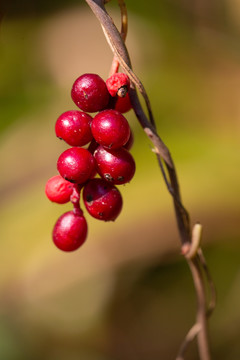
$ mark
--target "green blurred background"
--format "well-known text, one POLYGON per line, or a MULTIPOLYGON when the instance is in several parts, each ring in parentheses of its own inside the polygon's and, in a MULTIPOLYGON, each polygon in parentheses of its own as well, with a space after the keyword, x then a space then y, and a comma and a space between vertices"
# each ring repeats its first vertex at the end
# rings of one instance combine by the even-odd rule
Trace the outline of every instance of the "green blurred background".
MULTIPOLYGON (((180 254, 180 244, 171 199, 166 189, 149 142, 145 137, 132 112, 126 115, 135 133, 135 143, 132 150, 137 166, 135 178, 121 189, 125 201, 122 213, 115 223, 103 223, 86 216, 89 224, 88 241, 75 253, 66 254, 55 248, 51 239, 52 228, 59 215, 70 209, 71 205, 54 205, 45 198, 44 189, 47 179, 57 173, 56 161, 60 153, 68 147, 55 138, 54 129, 55 121, 62 112, 75 108, 70 97, 71 84, 81 73, 94 72, 107 79, 112 55, 97 21, 83 0, 40 1, 36 0, 1 1, 0 56, 0 139, 1 143, 0 212, 0 360, 34 359, 69 360, 125 360, 174 359, 184 336, 194 321, 196 306, 194 290, 189 269, 180 254)), ((134 69, 144 84, 150 97, 160 135, 169 147, 177 167, 184 203, 191 215, 192 223, 199 221, 203 224, 203 248, 218 291, 218 305, 210 321, 211 346, 214 359, 239 360, 240 356, 239 334, 240 330, 240 214, 240 152, 240 4, 238 0, 184 0, 142 1, 126 0, 129 13, 129 33, 127 42, 134 69)), ((114 1, 107 7, 119 25, 119 12, 114 1)), ((186 355, 186 359, 197 359, 196 344, 192 343, 186 355)))

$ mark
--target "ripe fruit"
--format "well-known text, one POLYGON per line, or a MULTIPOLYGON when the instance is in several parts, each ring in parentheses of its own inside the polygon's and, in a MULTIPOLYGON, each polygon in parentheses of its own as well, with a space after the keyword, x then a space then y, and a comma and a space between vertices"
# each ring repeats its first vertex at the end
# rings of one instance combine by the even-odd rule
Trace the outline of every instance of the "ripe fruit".
POLYGON ((106 108, 108 104, 109 100, 109 95, 106 84, 100 76, 96 74, 85 74, 76 79, 73 85, 71 93, 72 98, 75 104, 82 110, 88 112, 95 112, 100 111, 106 108))
POLYGON ((85 242, 87 234, 87 225, 86 221, 84 217, 81 213, 74 213, 74 211, 70 211, 63 214, 57 221, 54 227, 53 232, 53 241, 58 248, 64 251, 73 251, 77 249, 85 242))
POLYGON ((104 110, 99 113, 93 118, 91 126, 92 133, 95 140, 101 145, 110 149, 114 149, 122 147, 128 140, 130 136, 130 128, 128 122, 124 116, 119 112, 115 110, 104 110))
POLYGON ((121 212, 123 202, 121 194, 114 184, 125 184, 131 180, 135 172, 135 162, 129 151, 133 142, 133 136, 127 120, 121 113, 131 109, 128 93, 130 82, 126 75, 119 73, 110 77, 107 82, 109 91, 106 84, 101 77, 95 74, 85 74, 76 79, 71 90, 71 95, 74 102, 83 111, 75 110, 66 111, 59 116, 55 124, 55 132, 57 137, 64 140, 71 147, 64 151, 57 160, 57 168, 60 174, 49 179, 46 184, 45 193, 51 201, 61 204, 70 201, 74 209, 65 213, 57 220, 53 229, 52 238, 54 243, 59 249, 67 252, 76 250, 85 242, 88 230, 87 223, 80 206, 81 190, 86 209, 91 216, 102 221, 114 221, 121 212), (93 119, 87 112, 99 112, 93 119), (94 178, 98 172, 101 178, 94 178))
POLYGON ((97 149, 99 145, 95 140, 94 138, 89 145, 88 147, 88 151, 92 154, 94 154, 95 150, 97 149))
POLYGON ((72 193, 73 189, 73 184, 66 180, 61 176, 57 175, 52 177, 47 181, 45 188, 45 191, 46 195, 50 201, 55 202, 59 204, 63 204, 68 202, 72 193))
POLYGON ((80 184, 84 182, 91 177, 94 171, 95 163, 94 158, 91 153, 87 149, 77 147, 73 147, 66 150, 62 153, 58 159, 57 164, 57 168, 61 176, 65 179, 71 182, 80 184))
POLYGON ((115 73, 107 79, 106 82, 107 87, 110 94, 113 97, 117 95, 120 97, 124 97, 129 89, 130 85, 130 80, 128 76, 126 74, 122 73, 115 73))
POLYGON ((124 146, 125 149, 129 151, 132 147, 134 142, 134 136, 132 131, 130 128, 130 135, 129 139, 125 145, 124 146))
POLYGON ((68 144, 72 146, 83 146, 90 142, 92 139, 91 127, 92 117, 84 112, 77 111, 71 110, 73 111, 67 111, 60 115, 56 122, 55 127, 56 136, 64 140, 68 144))
POLYGON ((125 97, 118 97, 114 106, 114 109, 122 113, 125 113, 129 111, 132 107, 129 96, 128 92, 125 97))
POLYGON ((121 211, 122 207, 122 197, 118 189, 113 185, 109 183, 103 179, 96 178, 89 181, 87 183, 84 187, 83 192, 83 198, 85 206, 90 215, 98 219, 106 221, 111 221, 115 220, 121 211))
POLYGON ((135 162, 132 156, 126 149, 122 148, 117 149, 113 150, 107 150, 100 145, 94 153, 95 158, 97 167, 97 171, 101 177, 110 182, 114 184, 124 184, 130 181, 134 175, 135 171, 135 162))

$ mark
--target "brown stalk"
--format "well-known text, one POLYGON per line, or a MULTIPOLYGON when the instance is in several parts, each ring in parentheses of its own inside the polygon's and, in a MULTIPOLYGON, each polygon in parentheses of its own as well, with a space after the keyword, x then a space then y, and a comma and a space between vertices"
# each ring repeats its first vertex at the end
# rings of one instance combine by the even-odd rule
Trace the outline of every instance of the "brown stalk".
POLYGON ((120 34, 112 19, 107 12, 103 4, 109 1, 99 0, 85 0, 99 21, 110 47, 113 50, 115 65, 117 60, 131 80, 131 86, 129 94, 133 109, 140 124, 153 145, 153 150, 156 154, 159 166, 168 190, 173 199, 174 208, 182 247, 182 252, 188 263, 191 271, 196 293, 197 301, 197 306, 196 323, 190 330, 186 336, 179 351, 177 359, 183 359, 183 355, 189 342, 197 335, 199 355, 201 360, 210 360, 210 355, 208 335, 207 318, 215 304, 215 288, 200 247, 200 234, 195 225, 193 228, 193 234, 191 234, 190 218, 187 211, 182 203, 177 175, 174 163, 169 150, 158 134, 156 128, 155 123, 148 96, 142 83, 133 71, 129 54, 124 42, 126 35, 126 23, 124 26, 123 13, 126 17, 126 9, 124 0, 118 0, 120 6, 122 17, 122 30, 120 34), (211 309, 207 311, 206 291, 204 279, 206 279, 208 285, 212 296, 209 307, 211 309), (146 102, 148 113, 148 118, 145 113, 139 100, 136 87, 141 94, 146 102))
MULTIPOLYGON (((118 0, 119 5, 121 13, 121 32, 120 32, 123 42, 127 41, 126 40, 128 27, 128 19, 126 6, 123 0, 118 0)), ((118 59, 119 58, 115 55, 114 55, 111 67, 109 74, 109 77, 114 74, 118 72, 119 66, 120 65, 118 59)))

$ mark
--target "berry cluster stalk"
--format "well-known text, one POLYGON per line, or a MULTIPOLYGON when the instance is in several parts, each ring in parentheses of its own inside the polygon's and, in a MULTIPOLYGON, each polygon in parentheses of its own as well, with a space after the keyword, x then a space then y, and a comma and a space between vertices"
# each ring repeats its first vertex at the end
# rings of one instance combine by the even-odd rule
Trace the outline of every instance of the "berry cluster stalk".
POLYGON ((182 203, 177 174, 174 163, 168 148, 157 133, 156 127, 149 99, 143 85, 132 69, 129 53, 125 45, 126 32, 127 26, 126 6, 123 0, 118 0, 122 15, 122 28, 120 33, 116 27, 112 19, 106 10, 104 4, 110 1, 98 0, 85 0, 90 7, 100 23, 109 45, 113 52, 114 56, 112 67, 118 68, 118 62, 130 79, 131 83, 129 94, 132 106, 138 120, 143 129, 153 144, 153 150, 156 154, 159 166, 168 190, 172 197, 181 243, 182 254, 185 256, 192 274, 194 284, 197 298, 197 307, 196 322, 186 336, 181 346, 176 359, 181 360, 189 342, 197 335, 199 356, 201 360, 210 360, 207 319, 215 305, 215 288, 200 246, 201 234, 201 224, 195 224, 191 230, 190 218, 188 213, 182 203), (146 103, 148 113, 146 115, 140 103, 136 89, 140 92, 146 103), (207 300, 206 291, 209 286, 211 298, 209 302, 207 300))

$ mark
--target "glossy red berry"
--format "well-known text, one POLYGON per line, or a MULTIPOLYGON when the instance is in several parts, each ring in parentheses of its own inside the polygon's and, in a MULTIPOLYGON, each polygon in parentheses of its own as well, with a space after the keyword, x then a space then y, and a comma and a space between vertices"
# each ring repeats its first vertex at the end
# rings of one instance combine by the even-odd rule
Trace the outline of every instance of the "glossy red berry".
POLYGON ((81 184, 90 178, 94 172, 95 165, 95 161, 93 155, 87 150, 83 148, 77 147, 73 147, 64 151, 60 156, 57 162, 57 168, 61 176, 65 179, 71 182, 81 184))
POLYGON ((83 190, 83 198, 85 206, 90 215, 100 220, 109 221, 114 221, 120 213, 122 208, 122 197, 118 189, 113 185, 102 179, 97 178, 92 180, 88 181, 83 190))
POLYGON ((53 235, 53 241, 57 247, 61 250, 69 252, 69 251, 73 251, 77 249, 85 242, 87 235, 87 223, 83 215, 74 213, 74 211, 70 211, 63 214, 57 221, 54 227, 52 237, 53 235))
POLYGON ((122 184, 126 183, 130 181, 134 175, 135 171, 135 162, 132 156, 126 149, 122 148, 114 150, 108 150, 101 146, 99 146, 95 152, 94 156, 96 160, 97 170, 100 176, 106 180, 115 184, 122 184))
POLYGON ((59 204, 63 204, 68 202, 72 193, 73 189, 73 184, 66 180, 61 176, 57 175, 52 177, 47 181, 45 188, 45 191, 46 195, 50 201, 55 202, 59 204))
POLYGON ((130 81, 128 76, 126 74, 122 73, 115 73, 106 80, 106 84, 109 92, 112 97, 113 95, 113 97, 117 95, 121 97, 124 97, 129 89, 130 85, 130 81))
POLYGON ((92 139, 91 127, 92 117, 86 113, 74 110, 68 111, 60 115, 56 122, 55 127, 56 136, 64 140, 68 144, 72 146, 83 146, 90 142, 92 139))
POLYGON ((100 111, 106 108, 108 104, 109 100, 109 95, 106 84, 100 76, 96 74, 85 74, 76 79, 73 85, 71 93, 72 98, 75 104, 82 110, 88 112, 95 112, 100 111))
POLYGON ((134 136, 132 130, 130 132, 130 136, 128 141, 127 142, 123 147, 129 151, 132 147, 134 143, 134 136))
POLYGON ((115 110, 105 110, 97 114, 93 119, 91 126, 93 136, 97 143, 101 145, 110 149, 116 149, 122 147, 128 140, 130 136, 130 128, 128 122, 124 116, 119 112, 115 110))
POLYGON ((118 97, 114 106, 114 109, 122 113, 125 113, 131 110, 132 106, 130 100, 128 92, 125 97, 118 97))
POLYGON ((92 154, 94 154, 95 150, 97 149, 99 145, 95 140, 94 138, 89 145, 88 147, 88 151, 92 154))

